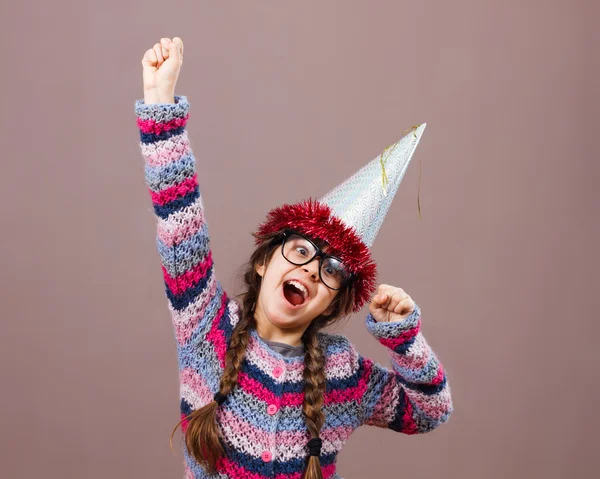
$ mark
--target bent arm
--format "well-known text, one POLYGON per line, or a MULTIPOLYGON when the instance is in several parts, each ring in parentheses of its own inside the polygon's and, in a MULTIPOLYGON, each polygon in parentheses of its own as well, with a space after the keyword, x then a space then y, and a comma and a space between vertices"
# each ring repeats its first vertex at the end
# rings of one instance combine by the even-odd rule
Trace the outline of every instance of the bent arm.
POLYGON ((388 349, 393 370, 391 370, 371 362, 372 372, 363 403, 363 423, 387 428, 407 434, 415 434, 429 432, 448 420, 453 408, 450 390, 443 367, 420 331, 421 319, 419 306, 415 306, 414 313, 403 321, 378 324, 370 313, 366 320, 368 330, 388 349))

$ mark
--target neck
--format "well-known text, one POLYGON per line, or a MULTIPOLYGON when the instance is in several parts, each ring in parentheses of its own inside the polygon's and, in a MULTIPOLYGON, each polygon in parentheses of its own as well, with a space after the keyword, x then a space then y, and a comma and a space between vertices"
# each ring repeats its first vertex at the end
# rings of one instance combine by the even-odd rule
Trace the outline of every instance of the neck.
POLYGON ((302 337, 307 327, 295 328, 281 328, 273 324, 262 312, 257 309, 254 314, 256 322, 256 329, 259 335, 263 340, 279 342, 293 346, 298 346, 302 344, 302 337))

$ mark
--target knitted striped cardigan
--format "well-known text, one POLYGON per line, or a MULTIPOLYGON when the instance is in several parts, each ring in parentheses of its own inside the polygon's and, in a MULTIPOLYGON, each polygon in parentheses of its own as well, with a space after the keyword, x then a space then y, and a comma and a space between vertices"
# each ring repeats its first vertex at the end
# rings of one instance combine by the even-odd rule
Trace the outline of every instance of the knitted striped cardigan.
MULTIPOLYGON (((180 410, 182 418, 211 401, 218 390, 229 340, 240 313, 240 304, 227 296, 215 276, 207 226, 198 184, 194 158, 186 130, 190 106, 185 96, 177 96, 175 104, 145 105, 141 99, 134 103, 141 139, 141 152, 145 160, 145 177, 157 218, 157 244, 177 346, 180 383, 180 410)), ((452 410, 450 391, 443 368, 420 331, 421 318, 417 305, 412 315, 403 321, 391 323, 377 323, 369 313, 366 319, 366 327, 389 351, 393 369, 388 369, 360 355, 344 336, 319 332, 318 339, 326 357, 326 389, 324 400, 325 423, 320 434, 323 443, 320 459, 324 478, 341 478, 336 472, 336 456, 353 431, 364 423, 408 434, 426 433, 447 420, 452 410)), ((227 455, 218 462, 218 473, 211 476, 184 450, 186 478, 301 479, 307 461, 309 434, 303 418, 303 357, 287 358, 274 351, 252 329, 245 359, 235 387, 216 414, 227 455)))

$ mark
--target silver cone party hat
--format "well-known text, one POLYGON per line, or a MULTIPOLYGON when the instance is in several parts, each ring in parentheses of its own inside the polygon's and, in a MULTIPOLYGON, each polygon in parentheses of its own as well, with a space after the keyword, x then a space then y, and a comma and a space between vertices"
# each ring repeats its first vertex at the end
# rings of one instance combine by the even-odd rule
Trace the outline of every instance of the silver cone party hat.
POLYGON ((415 150, 426 126, 426 122, 414 127, 397 142, 385 149, 382 153, 320 199, 319 202, 324 203, 332 209, 332 213, 355 231, 368 248, 371 247, 400 184, 415 150))

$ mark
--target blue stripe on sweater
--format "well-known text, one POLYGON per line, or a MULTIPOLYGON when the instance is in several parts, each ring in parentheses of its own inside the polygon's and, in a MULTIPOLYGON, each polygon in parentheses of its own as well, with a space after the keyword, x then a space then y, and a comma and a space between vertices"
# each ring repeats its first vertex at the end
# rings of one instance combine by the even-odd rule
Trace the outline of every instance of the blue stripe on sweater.
MULTIPOLYGON (((226 305, 224 313, 218 325, 218 329, 222 331, 226 342, 229 347, 232 334, 234 327, 231 322, 230 311, 226 305)), ((227 299, 227 304, 229 304, 230 298, 227 299)))
POLYGON ((160 134, 152 133, 145 133, 140 130, 140 139, 143 144, 149 144, 154 143, 158 141, 162 141, 167 140, 173 136, 177 135, 182 134, 185 129, 185 125, 165 131, 161 132, 160 134))
POLYGON ((184 309, 195 300, 198 295, 204 290, 213 272, 213 267, 210 267, 207 271, 206 275, 194 286, 189 288, 183 293, 180 295, 173 294, 167 286, 165 289, 166 295, 175 310, 180 311, 184 309))
POLYGON ((319 342, 323 350, 326 357, 328 357, 334 354, 352 351, 353 348, 348 339, 342 336, 338 335, 323 333, 318 333, 319 342))
MULTIPOLYGON (((226 451, 228 458, 248 471, 252 473, 259 474, 269 477, 272 471, 276 474, 278 473, 291 474, 305 470, 307 458, 292 459, 287 461, 281 461, 273 458, 273 461, 265 463, 260 457, 256 458, 248 454, 236 450, 229 445, 226 451)), ((335 454, 322 454, 320 457, 321 466, 327 466, 335 462, 335 454)))
POLYGON ((393 348, 393 351, 401 355, 405 355, 416 340, 416 336, 415 336, 403 343, 393 348))
POLYGON ((416 384, 419 383, 430 383, 437 375, 439 364, 436 358, 432 356, 424 367, 420 369, 413 369, 400 367, 392 358, 394 370, 402 376, 405 380, 416 384))
POLYGON ((371 373, 367 385, 367 394, 364 395, 362 399, 361 405, 364 411, 364 415, 366 419, 370 419, 381 397, 382 392, 393 377, 394 373, 382 367, 376 363, 372 363, 371 373))
POLYGON ((198 232, 194 235, 174 246, 164 244, 157 235, 156 246, 163 265, 171 277, 175 277, 185 272, 184 268, 192 269, 205 259, 210 250, 207 224, 205 222, 198 232))
POLYGON ((145 180, 148 187, 151 191, 157 193, 173 186, 188 178, 192 178, 196 172, 195 165, 195 160, 192 154, 190 153, 171 163, 164 165, 153 166, 149 164, 145 164, 145 180))
POLYGON ((445 387, 447 382, 446 377, 437 385, 431 384, 425 384, 415 383, 408 381, 398 374, 397 373, 397 378, 400 383, 406 387, 413 390, 418 391, 426 395, 433 395, 437 394, 442 391, 445 387))
MULTIPOLYGON (((306 425, 301 407, 282 407, 280 412, 273 416, 265 416, 266 404, 253 396, 237 388, 235 395, 228 397, 224 406, 236 416, 254 427, 268 432, 281 431, 293 431, 306 430, 306 425), (266 421, 266 417, 271 418, 266 421)), ((323 412, 325 416, 325 422, 323 426, 323 430, 340 427, 348 427, 355 429, 360 425, 360 421, 356 414, 358 408, 355 402, 338 404, 330 404, 323 406, 323 412)), ((220 377, 214 379, 212 390, 216 391, 220 377)), ((187 404, 186 414, 191 413, 191 407, 187 404)))
POLYGON ((165 220, 169 215, 182 209, 194 203, 200 196, 198 185, 197 184, 193 191, 182 197, 180 197, 164 205, 160 205, 154 204, 154 208, 156 215, 165 220))
POLYGON ((406 408, 406 404, 407 398, 404 390, 400 388, 400 393, 398 402, 395 411, 394 417, 390 423, 389 428, 397 432, 401 432, 404 425, 403 416, 406 408))
POLYGON ((365 361, 363 357, 358 357, 358 366, 355 370, 352 375, 346 378, 331 378, 327 379, 326 384, 326 392, 329 393, 336 390, 343 390, 356 387, 364 374, 365 366, 365 361))
MULTIPOLYGON (((248 376, 258 381, 264 388, 277 395, 281 394, 281 384, 264 372, 257 366, 245 360, 241 368, 248 376)), ((328 378, 326 381, 326 392, 330 392, 338 390, 344 390, 357 386, 364 372, 364 359, 359 357, 359 367, 354 371, 352 375, 346 378, 328 378)), ((294 393, 302 393, 304 389, 304 382, 302 378, 300 381, 292 381, 288 379, 286 382, 286 388, 285 392, 294 393)))
POLYGON ((443 423, 447 421, 449 417, 450 413, 448 412, 444 414, 438 419, 434 419, 429 416, 412 401, 409 400, 413 412, 412 417, 417 427, 418 433, 425 433, 433 430, 443 423))

